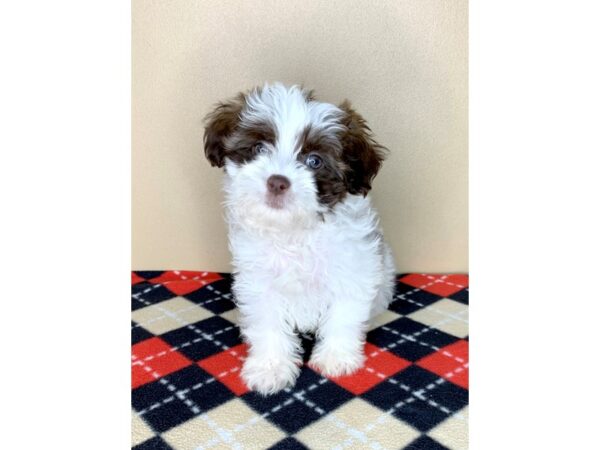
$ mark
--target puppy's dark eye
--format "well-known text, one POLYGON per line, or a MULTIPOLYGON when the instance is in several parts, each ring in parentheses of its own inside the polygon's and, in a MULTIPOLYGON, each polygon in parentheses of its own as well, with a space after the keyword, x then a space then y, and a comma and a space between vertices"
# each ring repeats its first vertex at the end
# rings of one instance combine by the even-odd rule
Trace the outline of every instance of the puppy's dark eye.
POLYGON ((265 154, 269 151, 267 149, 263 144, 259 143, 254 145, 252 150, 254 155, 265 154))
POLYGON ((317 155, 315 154, 311 154, 306 158, 305 163, 309 168, 313 169, 317 169, 321 167, 323 163, 321 158, 317 155))

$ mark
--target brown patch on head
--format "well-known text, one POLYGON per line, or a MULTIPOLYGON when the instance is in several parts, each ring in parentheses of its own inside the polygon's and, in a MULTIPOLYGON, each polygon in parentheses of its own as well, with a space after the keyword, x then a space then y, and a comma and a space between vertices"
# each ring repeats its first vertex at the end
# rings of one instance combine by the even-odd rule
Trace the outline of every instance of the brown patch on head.
POLYGON ((222 167, 224 164, 224 159, 226 155, 225 141, 237 127, 240 119, 240 114, 245 104, 245 94, 239 93, 236 98, 226 102, 219 103, 211 113, 206 116, 205 121, 204 146, 205 154, 212 166, 222 167))
POLYGON ((339 106, 345 113, 341 121, 347 130, 340 137, 343 150, 342 155, 343 161, 348 165, 350 169, 346 174, 347 178, 348 192, 352 194, 359 194, 366 195, 371 188, 371 182, 379 170, 386 153, 387 149, 379 144, 373 139, 371 131, 364 118, 351 108, 350 102, 346 100, 339 106))
POLYGON ((322 204, 332 207, 343 200, 348 193, 366 195, 371 188, 371 182, 376 175, 384 158, 386 149, 373 140, 371 131, 363 117, 351 108, 349 102, 345 101, 339 107, 344 113, 340 121, 343 126, 343 131, 337 134, 323 133, 307 127, 299 138, 300 152, 298 159, 303 163, 310 154, 316 154, 323 160, 323 164, 320 168, 313 170, 318 192, 319 200, 322 204))
POLYGON ((254 146, 260 142, 275 143, 275 132, 269 124, 254 124, 245 128, 241 122, 241 113, 246 104, 246 97, 245 93, 240 93, 232 100, 219 103, 211 113, 206 116, 205 121, 204 147, 206 156, 212 166, 223 167, 226 158, 238 163, 242 163, 253 159, 255 155, 253 151, 254 146))
POLYGON ((309 155, 314 154, 318 155, 323 162, 321 167, 313 170, 318 192, 319 202, 331 208, 345 197, 347 190, 346 177, 345 173, 348 169, 348 167, 341 158, 342 150, 339 139, 334 135, 320 132, 307 127, 301 135, 299 139, 299 144, 302 148, 297 158, 303 163, 309 155))
POLYGON ((230 136, 226 141, 226 152, 225 156, 232 161, 239 164, 252 160, 256 155, 253 148, 260 142, 274 144, 275 142, 275 132, 271 125, 267 123, 261 123, 259 124, 253 124, 249 127, 245 127, 241 124, 230 136))

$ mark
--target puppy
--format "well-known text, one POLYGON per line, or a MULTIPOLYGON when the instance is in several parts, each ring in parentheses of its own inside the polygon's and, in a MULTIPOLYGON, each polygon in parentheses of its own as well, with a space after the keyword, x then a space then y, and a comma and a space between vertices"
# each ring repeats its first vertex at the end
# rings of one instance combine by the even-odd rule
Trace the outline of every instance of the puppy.
POLYGON ((311 92, 296 86, 287 87, 281 84, 267 84, 218 105, 207 117, 204 140, 205 155, 212 165, 224 168, 225 205, 234 270, 233 291, 240 314, 241 334, 250 347, 241 375, 249 388, 266 396, 294 384, 302 363, 302 349, 298 333, 314 332, 317 340, 308 364, 324 375, 334 377, 353 373, 363 365, 365 336, 370 318, 386 309, 393 296, 395 268, 390 248, 383 240, 376 213, 367 194, 384 158, 385 148, 374 141, 367 123, 346 101, 339 106, 317 101, 311 92))

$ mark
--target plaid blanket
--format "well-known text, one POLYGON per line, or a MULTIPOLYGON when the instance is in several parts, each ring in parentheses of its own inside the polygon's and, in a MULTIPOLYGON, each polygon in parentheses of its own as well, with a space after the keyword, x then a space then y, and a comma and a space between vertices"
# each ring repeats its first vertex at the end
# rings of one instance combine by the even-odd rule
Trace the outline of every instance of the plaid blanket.
MULTIPOLYGON (((468 276, 408 274, 398 276, 395 298, 389 309, 374 321, 367 336, 365 367, 354 375, 328 379, 304 365, 295 386, 266 398, 249 391, 238 375, 247 350, 239 335, 237 312, 231 295, 231 275, 222 273, 175 271, 137 271, 132 273, 132 445, 136 450, 233 448, 268 449, 365 449, 460 449, 467 448, 468 365, 468 276)), ((314 338, 304 335, 305 357, 310 351, 314 338)))

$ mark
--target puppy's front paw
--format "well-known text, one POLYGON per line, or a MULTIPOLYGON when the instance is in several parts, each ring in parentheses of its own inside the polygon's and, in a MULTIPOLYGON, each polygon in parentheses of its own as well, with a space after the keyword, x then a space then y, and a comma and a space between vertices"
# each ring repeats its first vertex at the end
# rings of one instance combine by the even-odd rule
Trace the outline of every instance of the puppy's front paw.
POLYGON ((362 348, 358 349, 350 349, 339 346, 321 344, 316 346, 310 359, 309 364, 325 376, 334 377, 349 375, 355 372, 363 366, 365 358, 362 348))
POLYGON ((300 369, 294 362, 287 360, 282 360, 254 357, 249 357, 245 362, 241 373, 241 377, 250 389, 263 395, 269 395, 277 392, 290 385, 293 385, 299 373, 300 369))

